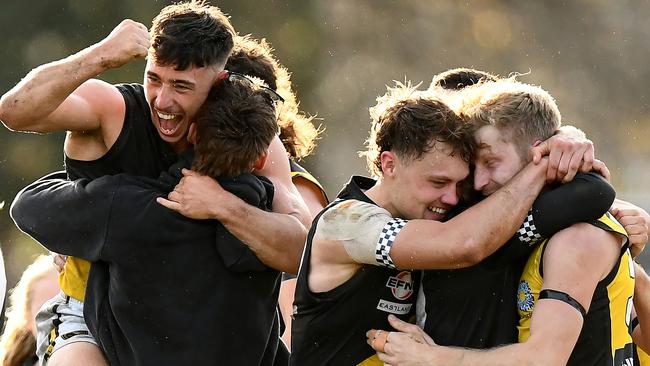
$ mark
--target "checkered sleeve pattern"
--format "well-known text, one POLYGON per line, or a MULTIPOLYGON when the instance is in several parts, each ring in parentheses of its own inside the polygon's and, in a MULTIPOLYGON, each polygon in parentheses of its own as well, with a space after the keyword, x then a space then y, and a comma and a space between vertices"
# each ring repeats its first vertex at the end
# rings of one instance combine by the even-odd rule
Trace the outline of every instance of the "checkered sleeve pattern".
POLYGON ((376 260, 379 265, 391 268, 396 268, 390 256, 390 251, 397 235, 406 224, 409 221, 397 218, 396 218, 387 223, 383 228, 381 232, 377 243, 375 255, 376 260))
POLYGON ((528 214, 520 228, 517 232, 518 239, 523 243, 529 246, 533 246, 540 242, 543 238, 537 229, 534 223, 533 218, 532 209, 528 214))

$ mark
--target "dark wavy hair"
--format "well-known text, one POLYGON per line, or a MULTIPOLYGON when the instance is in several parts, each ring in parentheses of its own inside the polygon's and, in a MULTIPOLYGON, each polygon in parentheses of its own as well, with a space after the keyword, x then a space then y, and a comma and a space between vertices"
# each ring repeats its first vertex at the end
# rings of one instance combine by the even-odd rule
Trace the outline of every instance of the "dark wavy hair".
POLYGON ((482 71, 469 68, 457 68, 455 69, 451 69, 436 75, 433 78, 429 88, 433 88, 438 87, 447 90, 459 90, 469 86, 484 82, 495 81, 499 79, 498 77, 489 73, 482 71))
POLYGON ((219 8, 207 4, 201 0, 173 4, 166 7, 155 17, 150 31, 151 41, 149 55, 157 64, 165 66, 173 66, 178 70, 184 70, 191 66, 202 67, 224 63, 232 50, 235 31, 228 18, 219 8))
POLYGON ((367 151, 360 153, 366 156, 369 170, 376 176, 382 176, 380 156, 383 151, 392 151, 402 159, 409 161, 421 158, 423 154, 429 152, 437 142, 447 143, 452 149, 451 155, 458 155, 466 162, 470 162, 473 158, 475 144, 473 135, 474 129, 470 124, 466 123, 443 102, 431 93, 418 91, 416 85, 398 83, 395 87, 389 88, 387 93, 377 99, 378 104, 370 109, 372 124, 370 135, 367 141, 367 151))

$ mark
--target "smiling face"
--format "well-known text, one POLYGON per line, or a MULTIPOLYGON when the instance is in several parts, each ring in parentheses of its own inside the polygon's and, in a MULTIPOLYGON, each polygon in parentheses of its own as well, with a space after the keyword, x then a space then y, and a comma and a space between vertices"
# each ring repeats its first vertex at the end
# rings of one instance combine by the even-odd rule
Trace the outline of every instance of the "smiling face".
POLYGON ((525 161, 520 155, 515 144, 509 141, 497 127, 491 125, 487 125, 480 128, 475 135, 478 147, 475 162, 474 185, 475 190, 480 191, 485 196, 492 194, 504 185, 524 167, 525 161))
POLYGON ((145 71, 144 85, 146 98, 150 108, 152 120, 161 138, 172 145, 177 152, 184 150, 188 144, 186 138, 190 123, 205 100, 219 72, 223 70, 223 66, 195 67, 191 66, 184 70, 177 70, 172 66, 160 66, 149 58, 145 71))
POLYGON ((382 184, 386 184, 391 197, 389 211, 394 211, 395 216, 409 219, 421 219, 442 220, 447 212, 458 203, 461 183, 469 174, 469 168, 467 163, 457 155, 450 155, 453 149, 443 142, 436 142, 431 150, 423 154, 421 158, 406 160, 400 158, 391 152, 384 152, 386 161, 387 165, 384 171, 382 184))

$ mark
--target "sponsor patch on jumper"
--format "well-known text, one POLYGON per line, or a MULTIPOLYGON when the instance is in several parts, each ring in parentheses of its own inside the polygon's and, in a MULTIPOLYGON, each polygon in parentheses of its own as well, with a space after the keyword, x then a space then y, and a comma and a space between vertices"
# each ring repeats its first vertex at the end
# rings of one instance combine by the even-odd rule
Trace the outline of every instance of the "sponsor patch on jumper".
POLYGON ((407 314, 411 311, 412 304, 404 304, 396 303, 388 301, 381 299, 377 305, 377 309, 389 313, 402 315, 407 314))
POLYGON ((411 271, 403 271, 395 276, 390 276, 387 281, 386 287, 390 288, 394 297, 400 300, 405 300, 409 298, 413 293, 414 283, 411 277, 411 271))
POLYGON ((518 287, 517 301, 518 309, 522 312, 532 312, 534 306, 535 300, 530 286, 526 280, 521 280, 518 287))

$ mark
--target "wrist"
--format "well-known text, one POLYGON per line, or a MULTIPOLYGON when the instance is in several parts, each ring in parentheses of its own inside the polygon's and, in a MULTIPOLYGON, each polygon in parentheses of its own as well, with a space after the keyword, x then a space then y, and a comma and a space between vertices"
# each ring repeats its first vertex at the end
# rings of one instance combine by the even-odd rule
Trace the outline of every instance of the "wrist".
POLYGON ((106 51, 104 44, 101 42, 93 45, 79 52, 80 57, 80 66, 90 71, 93 77, 115 67, 114 62, 106 51))
POLYGON ((431 363, 438 365, 438 364, 443 365, 462 365, 463 353, 462 349, 455 348, 449 347, 445 347, 433 346, 439 348, 442 352, 436 352, 437 357, 431 357, 431 363))
POLYGON ((238 197, 227 191, 222 191, 223 195, 218 197, 216 196, 210 201, 214 203, 208 207, 210 218, 218 220, 225 225, 231 222, 236 221, 236 217, 242 214, 246 209, 246 205, 241 205, 241 201, 238 197))
POLYGON ((536 197, 544 186, 546 182, 546 174, 548 165, 546 159, 542 159, 542 161, 537 164, 531 162, 526 165, 518 175, 520 177, 521 187, 526 191, 531 193, 536 197))

